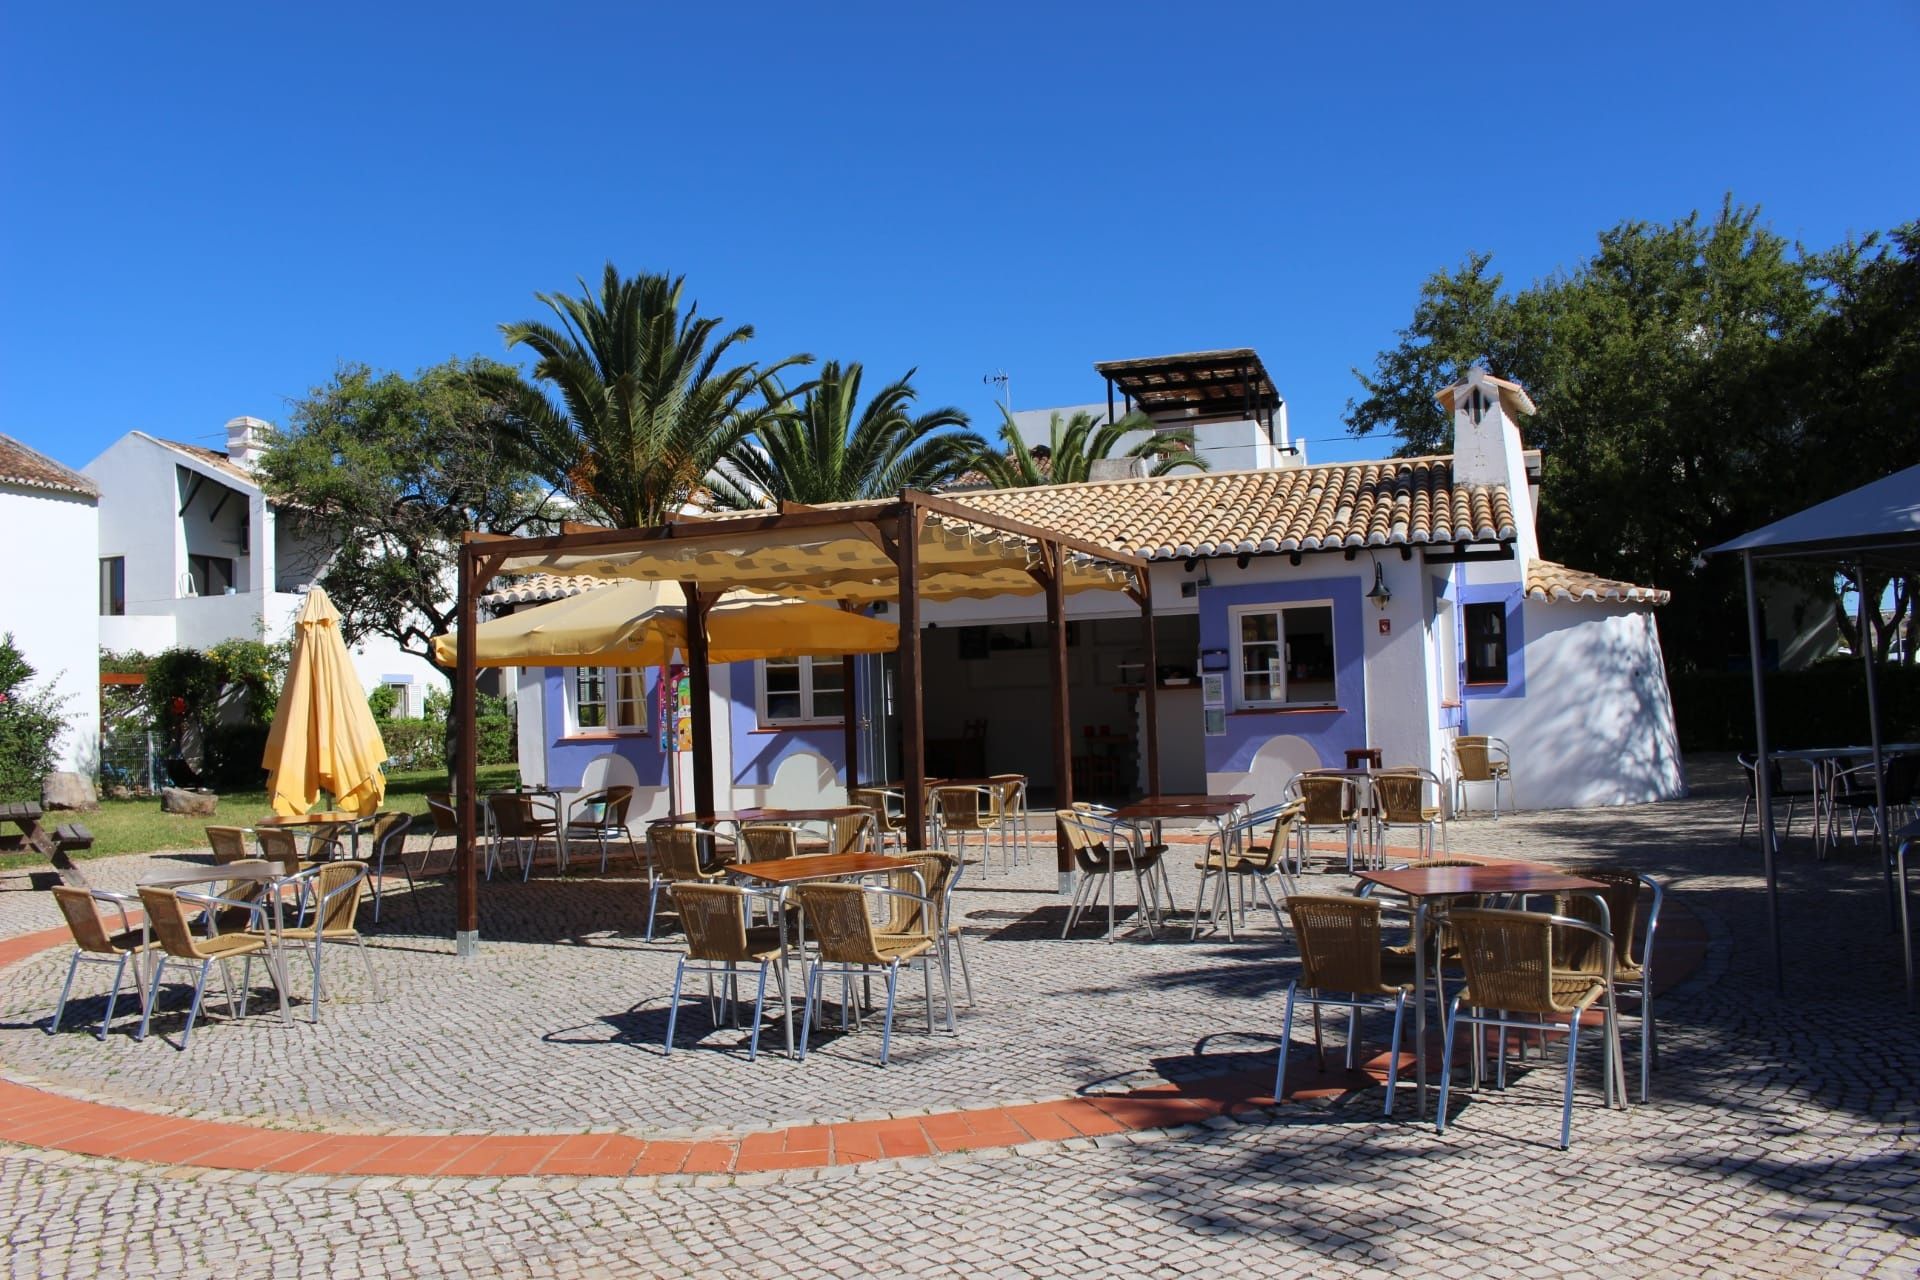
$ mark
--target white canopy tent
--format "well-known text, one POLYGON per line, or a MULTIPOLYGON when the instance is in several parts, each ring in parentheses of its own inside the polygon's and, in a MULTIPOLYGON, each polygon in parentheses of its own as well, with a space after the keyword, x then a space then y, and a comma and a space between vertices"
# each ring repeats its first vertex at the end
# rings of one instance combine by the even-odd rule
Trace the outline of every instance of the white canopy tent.
POLYGON ((1754 560, 1783 559, 1823 561, 1853 567, 1859 586, 1857 634, 1865 667, 1866 689, 1876 791, 1875 843, 1885 871, 1890 909, 1900 930, 1909 1006, 1916 1001, 1916 978, 1902 845, 1899 858, 1890 857, 1883 742, 1868 619, 1869 601, 1866 587, 1868 566, 1911 571, 1920 564, 1920 467, 1915 465, 1709 549, 1706 554, 1738 554, 1742 557, 1749 610, 1749 634, 1756 730, 1755 777, 1777 988, 1784 986, 1778 911, 1777 840, 1773 819, 1763 662, 1763 634, 1754 560))

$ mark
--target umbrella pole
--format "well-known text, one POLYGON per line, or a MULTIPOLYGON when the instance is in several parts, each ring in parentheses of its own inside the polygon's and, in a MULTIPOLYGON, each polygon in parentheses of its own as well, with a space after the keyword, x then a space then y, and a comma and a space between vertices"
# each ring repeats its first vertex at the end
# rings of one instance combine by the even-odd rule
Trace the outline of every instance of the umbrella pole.
POLYGON ((1875 790, 1875 845, 1886 880, 1890 926, 1896 926, 1898 901, 1892 860, 1889 856, 1890 820, 1886 799, 1882 734, 1872 638, 1869 626, 1867 566, 1863 560, 1855 568, 1858 597, 1856 635, 1865 666, 1865 682, 1875 790))
POLYGON ((478 952, 476 825, 478 819, 476 705, 477 659, 477 613, 475 596, 478 549, 463 542, 458 563, 457 600, 457 650, 453 708, 457 728, 455 774, 453 796, 459 831, 456 872, 455 955, 468 959, 478 952))
POLYGON ((1753 689, 1756 740, 1755 790, 1760 822, 1764 871, 1766 883, 1768 928, 1772 952, 1776 992, 1784 995, 1784 972, 1779 924, 1775 834, 1770 779, 1770 750, 1768 741, 1764 684, 1762 622, 1751 552, 1742 552, 1742 559, 1748 606, 1748 622, 1753 689))

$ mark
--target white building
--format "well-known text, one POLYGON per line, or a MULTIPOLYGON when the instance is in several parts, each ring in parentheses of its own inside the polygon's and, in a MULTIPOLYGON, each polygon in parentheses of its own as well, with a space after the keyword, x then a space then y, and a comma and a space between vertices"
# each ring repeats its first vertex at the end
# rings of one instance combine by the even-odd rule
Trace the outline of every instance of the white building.
POLYGON ((36 669, 36 682, 50 683, 62 700, 69 730, 57 745, 56 768, 92 776, 97 760, 99 725, 99 623, 89 588, 95 572, 97 487, 88 478, 4 435, 0 435, 0 546, 8 550, 0 566, 0 632, 11 633, 24 658, 36 669))
MULTIPOLYGON (((203 649, 229 639, 285 639, 306 589, 323 574, 334 549, 292 509, 270 501, 252 475, 272 427, 259 419, 239 416, 226 424, 227 448, 224 452, 133 431, 122 437, 83 469, 99 491, 98 565, 99 596, 98 645, 110 650, 153 653, 174 647, 203 649)), ((352 649, 356 671, 369 691, 385 683, 394 687, 400 699, 396 715, 419 715, 428 691, 448 687, 434 666, 385 637, 367 636, 352 649)))

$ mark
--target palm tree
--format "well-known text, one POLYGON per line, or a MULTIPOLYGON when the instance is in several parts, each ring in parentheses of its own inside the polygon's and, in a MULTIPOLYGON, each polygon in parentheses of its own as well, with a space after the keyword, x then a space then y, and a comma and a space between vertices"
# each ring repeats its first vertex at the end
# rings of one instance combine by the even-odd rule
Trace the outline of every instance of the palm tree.
POLYGON ((756 506, 768 500, 811 504, 891 497, 904 488, 929 489, 966 473, 987 445, 978 435, 962 430, 969 418, 950 405, 916 416, 910 412, 917 393, 910 383, 916 370, 881 388, 859 408, 863 366, 828 361, 796 407, 772 417, 736 446, 713 487, 717 498, 736 506, 756 506))
POLYGON ((789 393, 780 388, 778 373, 812 358, 796 354, 765 368, 748 363, 722 368, 729 351, 753 337, 750 325, 722 332, 720 318, 698 316, 695 302, 681 307, 684 278, 646 273, 625 280, 609 262, 597 298, 582 278, 580 297, 537 293, 560 324, 528 321, 500 326, 509 348, 525 345, 537 354, 532 376, 557 390, 557 401, 514 376, 490 378, 484 386, 505 411, 509 430, 528 448, 540 473, 592 517, 625 528, 660 524, 711 485, 714 470, 741 441, 787 410, 789 393))
POLYGON ((1089 480, 1092 463, 1111 458, 1125 436, 1142 431, 1151 433, 1118 456, 1151 459, 1150 475, 1161 476, 1184 467, 1207 471, 1207 464, 1195 451, 1195 434, 1189 427, 1158 429, 1149 417, 1137 409, 1113 423, 1103 422, 1092 412, 1078 410, 1065 420, 1057 410, 1050 416, 1048 444, 1029 447, 1010 412, 1002 407, 1004 422, 1000 433, 1006 452, 986 451, 974 461, 974 469, 995 489, 1081 482, 1089 480))

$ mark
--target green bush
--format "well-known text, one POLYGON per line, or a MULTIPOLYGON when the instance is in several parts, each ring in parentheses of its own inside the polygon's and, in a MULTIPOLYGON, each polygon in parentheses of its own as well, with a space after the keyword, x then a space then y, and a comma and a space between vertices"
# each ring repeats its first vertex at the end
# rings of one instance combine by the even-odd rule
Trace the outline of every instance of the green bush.
POLYGON ((15 646, 11 632, 0 638, 0 802, 40 800, 42 779, 53 769, 56 744, 67 728, 62 709, 63 699, 47 687, 34 688, 30 683, 36 672, 15 646))
MULTIPOLYGON (((380 722, 380 732, 390 757, 389 770, 436 770, 446 768, 447 722, 441 719, 413 718, 392 718, 380 722)), ((504 713, 477 716, 478 739, 477 744, 478 763, 483 766, 513 763, 516 757, 516 738, 512 719, 504 713)))
POLYGON ((264 789, 267 773, 262 763, 269 731, 268 726, 248 723, 224 723, 213 725, 205 731, 203 739, 204 756, 202 774, 203 785, 222 791, 248 791, 264 789))
MULTIPOLYGON (((1859 659, 1825 661, 1803 671, 1767 673, 1765 684, 1770 744, 1776 748, 1866 744, 1869 735, 1864 668, 1859 659)), ((1682 751, 1750 751, 1755 747, 1751 674, 1747 672, 1676 673, 1669 677, 1682 751)), ((1880 665, 1875 670, 1884 740, 1913 741, 1920 733, 1920 668, 1880 665)))
POLYGON ((375 687, 367 696, 367 702, 371 713, 376 720, 384 721, 390 719, 398 708, 399 692, 392 686, 384 683, 375 687))

